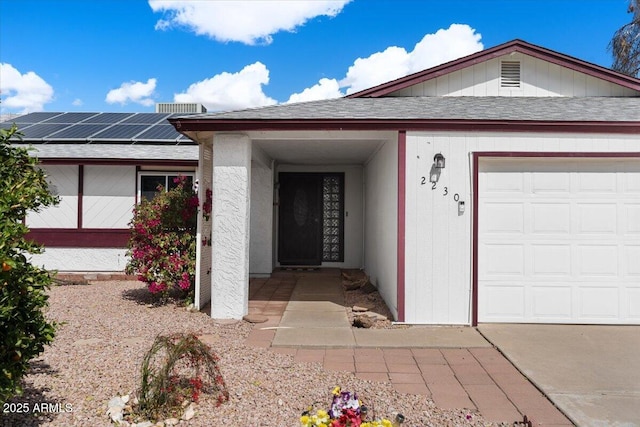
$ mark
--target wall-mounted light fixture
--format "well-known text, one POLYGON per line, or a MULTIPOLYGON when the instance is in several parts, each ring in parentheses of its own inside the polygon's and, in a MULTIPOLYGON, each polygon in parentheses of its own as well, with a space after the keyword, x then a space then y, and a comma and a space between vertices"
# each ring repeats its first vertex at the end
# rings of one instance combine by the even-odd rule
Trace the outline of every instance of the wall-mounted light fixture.
POLYGON ((440 152, 434 156, 434 162, 432 165, 430 172, 430 177, 429 179, 432 184, 438 182, 442 170, 445 166, 445 158, 440 152))

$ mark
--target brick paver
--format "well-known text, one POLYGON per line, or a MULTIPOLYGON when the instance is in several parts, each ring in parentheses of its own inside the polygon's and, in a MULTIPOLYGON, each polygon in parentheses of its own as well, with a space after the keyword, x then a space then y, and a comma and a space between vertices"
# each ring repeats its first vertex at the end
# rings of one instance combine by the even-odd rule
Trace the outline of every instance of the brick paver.
MULTIPOLYGON (((398 392, 431 397, 437 406, 444 409, 454 409, 465 408, 479 411, 488 421, 513 423, 522 420, 525 414, 534 426, 573 426, 570 421, 500 353, 494 348, 343 348, 310 349, 301 348, 272 348, 273 351, 292 355, 296 363, 322 363, 324 370, 353 372, 355 376, 364 380, 388 383, 398 392)), ((285 272, 277 272, 269 279, 251 279, 249 311, 254 314, 262 314, 269 317, 268 323, 255 324, 246 341, 247 346, 270 348, 276 330, 263 328, 278 325, 295 286, 295 280, 285 272)))

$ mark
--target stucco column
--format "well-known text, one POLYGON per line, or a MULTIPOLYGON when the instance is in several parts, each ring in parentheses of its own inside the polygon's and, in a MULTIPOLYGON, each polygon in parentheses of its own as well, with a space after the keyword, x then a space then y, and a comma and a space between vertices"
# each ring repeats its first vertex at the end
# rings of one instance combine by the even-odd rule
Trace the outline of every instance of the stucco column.
POLYGON ((212 258, 211 281, 211 317, 222 319, 241 319, 248 311, 249 249, 251 158, 251 140, 244 134, 216 134, 213 139, 212 203, 212 258))

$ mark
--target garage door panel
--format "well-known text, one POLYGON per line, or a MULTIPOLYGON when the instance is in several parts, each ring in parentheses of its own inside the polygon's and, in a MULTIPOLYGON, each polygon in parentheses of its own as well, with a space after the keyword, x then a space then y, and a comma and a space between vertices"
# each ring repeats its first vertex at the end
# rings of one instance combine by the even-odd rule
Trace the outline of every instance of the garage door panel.
POLYGON ((484 273, 487 276, 522 276, 525 270, 524 261, 525 263, 524 245, 504 244, 492 244, 488 243, 484 245, 484 259, 483 257, 484 273))
POLYGON ((532 286, 532 317, 538 319, 544 319, 548 321, 569 321, 572 317, 572 288, 561 283, 550 283, 545 286, 532 286))
POLYGON ((481 305, 483 308, 484 316, 498 319, 498 321, 516 321, 520 319, 525 319, 525 290, 523 286, 518 284, 510 286, 503 285, 501 286, 488 286, 485 293, 482 297, 481 305))
POLYGON ((571 245, 543 244, 534 244, 531 251, 532 257, 532 269, 531 274, 534 276, 543 276, 554 275, 569 276, 571 273, 571 245))
POLYGON ((577 248, 578 252, 577 257, 579 261, 579 268, 577 274, 580 276, 618 276, 618 247, 611 245, 595 245, 579 245, 577 248))
POLYGON ((583 192, 592 193, 596 192, 601 193, 617 193, 617 178, 615 173, 611 173, 611 170, 607 170, 604 166, 601 171, 595 172, 582 172, 577 174, 577 193, 583 192))
POLYGON ((623 267, 625 276, 640 276, 640 245, 625 245, 623 248, 625 262, 623 267))
POLYGON ((494 203, 489 203, 484 207, 487 214, 486 229, 486 233, 524 233, 524 212, 522 204, 494 203))
POLYGON ((633 320, 640 321, 640 288, 636 287, 637 288, 626 288, 626 299, 627 303, 626 306, 628 311, 627 316, 628 318, 633 320))
POLYGON ((494 158, 480 161, 478 207, 478 321, 483 322, 524 322, 617 324, 622 323, 640 323, 640 161, 625 159, 556 159, 534 158, 513 160, 494 158))
POLYGON ((609 286, 604 286, 600 287, 596 286, 578 288, 578 296, 580 303, 580 317, 585 320, 590 320, 594 321, 601 320, 617 319, 620 315, 619 296, 620 289, 614 282, 609 286))
POLYGON ((540 172, 533 174, 532 178, 531 189, 532 193, 570 193, 570 174, 561 172, 554 171, 552 172, 540 172))
POLYGON ((597 233, 600 234, 616 234, 617 216, 617 205, 614 203, 577 203, 578 219, 578 227, 577 232, 585 234, 597 233))
POLYGON ((625 216, 624 217, 624 233, 640 233, 640 204, 625 204, 624 207, 625 216))
POLYGON ((531 217, 532 233, 545 233, 543 234, 554 233, 569 234, 571 230, 571 209, 569 203, 531 203, 531 217))

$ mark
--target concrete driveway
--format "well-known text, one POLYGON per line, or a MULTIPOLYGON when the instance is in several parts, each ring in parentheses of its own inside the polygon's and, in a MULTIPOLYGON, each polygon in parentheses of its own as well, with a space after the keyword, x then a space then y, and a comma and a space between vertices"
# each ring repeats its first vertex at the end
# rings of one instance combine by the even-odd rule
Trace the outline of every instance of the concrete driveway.
POLYGON ((553 325, 489 324, 482 324, 477 329, 502 352, 523 373, 537 386, 578 426, 640 426, 640 326, 553 325))

